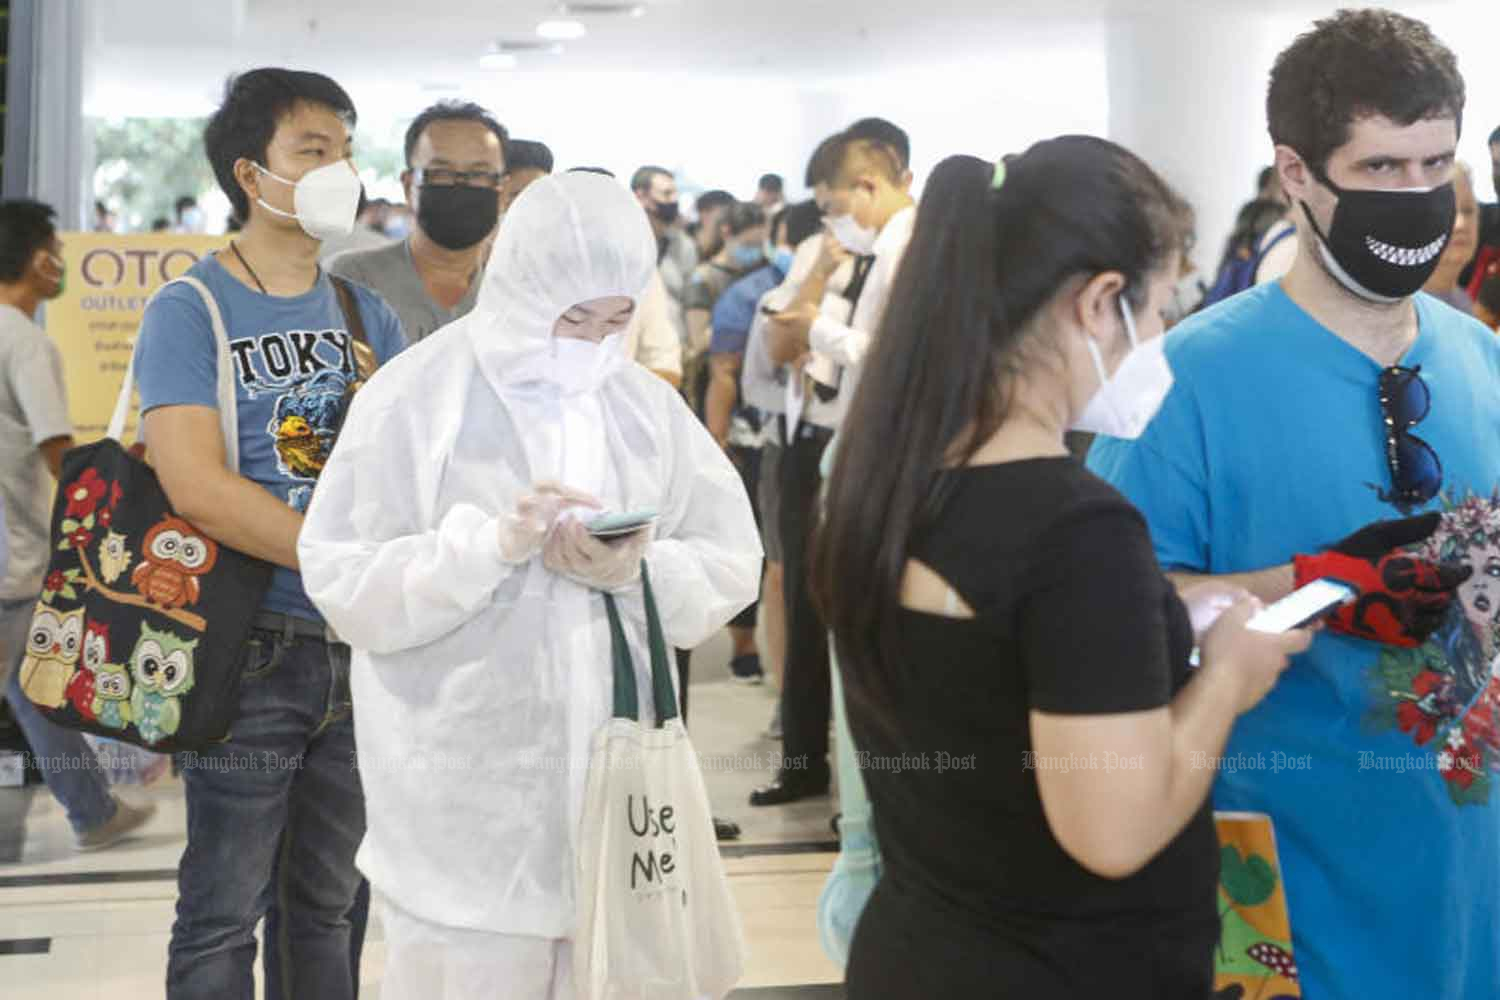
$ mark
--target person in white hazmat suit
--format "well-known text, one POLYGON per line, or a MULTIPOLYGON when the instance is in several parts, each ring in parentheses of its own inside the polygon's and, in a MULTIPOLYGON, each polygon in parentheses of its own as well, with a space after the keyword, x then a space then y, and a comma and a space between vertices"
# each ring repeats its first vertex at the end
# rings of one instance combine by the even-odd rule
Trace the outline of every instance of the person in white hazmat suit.
POLYGON ((616 181, 588 173, 538 179, 514 204, 493 248, 476 310, 391 361, 358 393, 309 509, 298 547, 307 592, 353 652, 352 686, 360 768, 369 825, 357 859, 381 902, 387 943, 385 998, 571 998, 571 939, 575 923, 575 850, 592 738, 612 712, 610 638, 601 590, 617 595, 642 691, 651 690, 639 563, 646 560, 668 643, 688 649, 707 639, 756 598, 762 552, 749 502, 734 468, 671 386, 624 357, 621 336, 655 265, 655 245, 637 201, 616 181), (611 544, 593 539, 582 526, 597 511, 656 510, 657 524, 611 544))

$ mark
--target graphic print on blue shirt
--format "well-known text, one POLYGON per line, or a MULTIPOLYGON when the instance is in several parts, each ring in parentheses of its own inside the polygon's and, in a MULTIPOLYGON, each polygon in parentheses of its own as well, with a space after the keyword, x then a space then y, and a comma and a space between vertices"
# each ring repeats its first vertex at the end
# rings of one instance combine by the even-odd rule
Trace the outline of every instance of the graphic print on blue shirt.
POLYGON ((267 394, 275 399, 265 431, 272 439, 279 474, 299 483, 289 488, 288 503, 302 513, 310 502, 312 486, 323 469, 337 432, 345 393, 354 378, 355 366, 352 337, 342 329, 315 331, 288 331, 230 340, 230 348, 240 389, 252 400, 267 394))
MULTIPOLYGON (((234 369, 239 429, 240 472, 301 513, 306 510, 333 443, 345 391, 357 371, 354 344, 329 277, 322 275, 310 291, 290 298, 262 295, 238 281, 211 255, 187 272, 202 281, 214 296, 224 320, 234 369)), ((185 405, 217 406, 217 353, 207 310, 195 289, 177 284, 156 296, 143 316, 136 352, 136 371, 143 413, 160 406, 185 405)), ((377 294, 358 285, 352 287, 374 355, 383 364, 406 346, 397 317, 377 294)), ((266 609, 320 621, 295 571, 278 566, 264 605, 266 609)))
POLYGON ((1426 559, 1459 562, 1473 570, 1469 579, 1459 587, 1457 603, 1440 630, 1419 649, 1383 648, 1372 675, 1372 703, 1369 720, 1374 729, 1397 729, 1436 755, 1435 765, 1455 805, 1488 803, 1492 786, 1491 774, 1500 770, 1500 597, 1500 493, 1487 496, 1444 497, 1441 527, 1418 553, 1426 559))

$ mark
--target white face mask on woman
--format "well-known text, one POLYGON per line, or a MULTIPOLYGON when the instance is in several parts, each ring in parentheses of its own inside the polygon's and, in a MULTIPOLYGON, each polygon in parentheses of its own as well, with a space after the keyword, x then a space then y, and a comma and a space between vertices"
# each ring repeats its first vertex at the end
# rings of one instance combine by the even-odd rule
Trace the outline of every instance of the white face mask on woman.
POLYGON ((294 188, 294 213, 288 213, 268 204, 263 198, 257 198, 257 203, 271 213, 288 218, 295 218, 308 235, 320 241, 347 236, 352 232, 358 210, 361 182, 348 159, 312 169, 295 182, 284 179, 259 164, 254 165, 265 175, 294 188))
POLYGON ((623 355, 619 344, 566 337, 554 337, 552 343, 552 380, 565 395, 596 391, 610 375, 621 366, 623 355))
POLYGON ((1112 376, 1106 372, 1101 352, 1092 337, 1086 340, 1101 385, 1070 429, 1126 439, 1138 438, 1160 409, 1174 382, 1174 376, 1164 354, 1165 336, 1159 336, 1144 344, 1137 339, 1133 315, 1122 293, 1118 299, 1131 349, 1112 376))

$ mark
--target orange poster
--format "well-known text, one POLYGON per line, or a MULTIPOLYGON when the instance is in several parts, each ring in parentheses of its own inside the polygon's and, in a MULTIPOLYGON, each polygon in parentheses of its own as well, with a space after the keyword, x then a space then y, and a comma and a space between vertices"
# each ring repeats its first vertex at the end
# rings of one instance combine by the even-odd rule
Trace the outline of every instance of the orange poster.
MULTIPOLYGON (((59 233, 67 272, 65 293, 45 305, 45 330, 62 351, 70 413, 79 444, 102 438, 124 377, 145 305, 160 285, 183 274, 204 254, 223 247, 228 237, 168 234, 59 233)), ((133 418, 126 433, 126 442, 134 439, 133 418)))

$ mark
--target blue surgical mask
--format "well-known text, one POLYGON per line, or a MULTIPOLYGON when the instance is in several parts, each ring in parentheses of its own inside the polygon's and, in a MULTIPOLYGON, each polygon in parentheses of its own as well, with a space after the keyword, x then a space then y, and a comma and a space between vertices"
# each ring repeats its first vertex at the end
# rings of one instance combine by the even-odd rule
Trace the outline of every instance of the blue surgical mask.
POLYGON ((764 263, 765 257, 761 247, 755 246, 738 245, 731 249, 731 259, 736 266, 742 268, 752 268, 764 263))
POLYGON ((771 262, 781 274, 786 275, 790 273, 795 259, 795 252, 788 248, 777 248, 771 256, 771 262))

